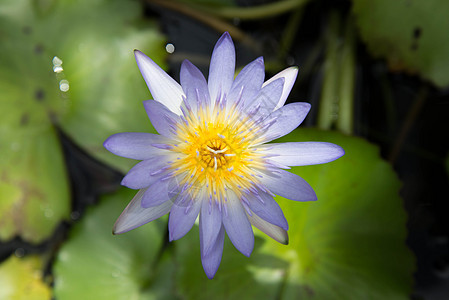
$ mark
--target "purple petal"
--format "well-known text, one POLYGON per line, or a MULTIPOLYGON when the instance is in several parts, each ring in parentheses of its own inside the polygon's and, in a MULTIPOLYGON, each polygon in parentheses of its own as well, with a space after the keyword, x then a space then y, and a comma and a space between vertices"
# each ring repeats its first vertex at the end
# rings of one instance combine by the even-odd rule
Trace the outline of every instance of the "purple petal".
POLYGON ((166 151, 153 147, 152 144, 163 144, 169 142, 168 139, 159 135, 148 133, 125 132, 115 134, 109 137, 103 144, 106 149, 116 155, 128 158, 142 160, 149 159, 156 155, 162 154, 166 151))
POLYGON ((254 196, 252 197, 248 197, 248 205, 252 212, 253 212, 266 221, 273 224, 278 226, 288 231, 288 224, 282 211, 282 210, 272 196, 264 192, 259 191, 259 197, 254 196))
POLYGON ((250 63, 242 69, 232 84, 231 89, 227 97, 228 104, 232 104, 237 101, 240 97, 245 101, 251 101, 259 92, 263 83, 264 78, 265 74, 263 58, 259 56, 259 58, 250 63))
MULTIPOLYGON (((216 271, 217 271, 221 261, 222 257, 224 241, 225 231, 223 226, 221 226, 218 235, 210 249, 206 254, 202 250, 205 246, 201 245, 201 257, 203 268, 208 278, 211 279, 215 276, 216 271)), ((202 237, 203 235, 201 231, 201 226, 200 229, 200 243, 203 244, 202 237)))
POLYGON ((263 143, 265 143, 283 136, 289 133, 300 125, 305 118, 310 109, 311 105, 308 103, 300 102, 296 103, 292 103, 282 107, 269 115, 263 123, 268 123, 275 122, 261 135, 260 140, 263 143))
POLYGON ((252 216, 248 215, 248 218, 252 225, 254 226, 275 240, 282 244, 288 245, 288 235, 287 231, 280 227, 270 223, 264 220, 255 214, 252 214, 252 216))
POLYGON ((279 78, 262 88, 259 92, 257 96, 250 102, 245 102, 246 106, 243 109, 245 112, 250 113, 256 109, 258 109, 258 113, 253 116, 256 120, 261 117, 266 116, 272 113, 279 100, 279 98, 281 95, 284 82, 284 78, 279 78))
POLYGON ((288 199, 296 201, 313 201, 317 200, 316 194, 310 185, 303 179, 297 175, 284 170, 279 169, 273 174, 277 177, 267 175, 260 173, 258 174, 260 175, 259 179, 266 188, 273 193, 281 196, 288 199))
POLYGON ((206 81, 201 71, 188 60, 184 60, 181 66, 180 76, 181 84, 186 96, 186 98, 192 108, 196 110, 196 109, 200 103, 205 104, 209 102, 209 97, 208 86, 206 81))
POLYGON ((289 143, 267 144, 267 151, 261 150, 270 155, 275 155, 269 158, 271 160, 278 163, 289 166, 301 166, 327 163, 333 161, 344 155, 344 150, 339 146, 331 143, 323 142, 287 142, 289 143))
POLYGON ((147 188, 161 178, 165 173, 160 171, 166 171, 170 167, 170 163, 169 163, 171 156, 167 155, 158 156, 151 159, 140 162, 133 167, 122 180, 121 184, 128 187, 132 189, 138 189, 147 188))
POLYGON ((283 106, 294 84, 297 77, 298 71, 298 67, 290 67, 286 69, 277 74, 268 80, 263 84, 263 87, 280 78, 284 78, 285 82, 283 86, 283 90, 279 100, 277 104, 274 109, 275 110, 276 110, 283 106))
POLYGON ((208 82, 210 97, 212 101, 212 106, 215 102, 220 93, 222 95, 227 95, 233 83, 235 70, 235 52, 234 45, 230 36, 229 33, 225 32, 216 43, 212 55, 210 64, 208 82))
POLYGON ((135 196, 121 214, 114 225, 113 230, 113 234, 120 234, 136 228, 147 223, 152 221, 168 213, 173 203, 169 201, 165 202, 158 206, 150 208, 141 208, 141 200, 146 190, 147 189, 141 189, 135 196))
POLYGON ((249 257, 253 249, 254 245, 254 237, 251 225, 246 215, 245 210, 240 201, 237 197, 232 191, 228 191, 228 199, 223 205, 224 212, 223 213, 223 224, 226 230, 226 232, 234 246, 243 254, 249 257))
POLYGON ((180 105, 184 94, 180 85, 163 70, 153 61, 139 50, 135 50, 134 54, 139 68, 142 74, 153 97, 153 99, 165 105, 169 110, 178 115, 181 115, 180 105))
POLYGON ((191 229, 197 218, 200 210, 201 209, 202 199, 189 199, 182 203, 185 205, 177 205, 176 203, 172 206, 169 217, 169 221, 168 225, 169 229, 169 240, 171 241, 179 239, 185 235, 191 229))
POLYGON ((176 130, 176 125, 178 121, 178 116, 171 111, 161 103, 152 100, 148 100, 143 103, 146 111, 154 128, 162 135, 166 137, 172 137, 176 130))
POLYGON ((211 201, 203 201, 199 221, 199 226, 201 229, 202 234, 201 236, 203 248, 201 253, 207 254, 213 245, 222 226, 222 214, 218 207, 217 203, 213 200, 211 201))
POLYGON ((165 202, 170 200, 170 198, 168 188, 168 180, 163 180, 159 179, 159 180, 151 184, 143 196, 141 203, 142 207, 145 208, 157 206, 165 202))

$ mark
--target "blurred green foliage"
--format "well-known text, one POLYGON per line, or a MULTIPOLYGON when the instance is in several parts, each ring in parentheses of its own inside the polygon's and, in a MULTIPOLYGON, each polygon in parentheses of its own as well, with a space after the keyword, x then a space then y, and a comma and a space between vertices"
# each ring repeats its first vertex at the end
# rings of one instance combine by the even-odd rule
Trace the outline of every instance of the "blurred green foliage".
POLYGON ((42 259, 37 256, 29 256, 22 258, 11 256, 0 265, 0 281, 1 285, 0 294, 0 299, 11 300, 27 299, 28 300, 46 300, 51 299, 52 292, 50 286, 44 282, 42 269, 43 267, 42 259))
POLYGON ((135 191, 124 188, 112 196, 105 196, 99 205, 89 211, 81 222, 75 225, 68 240, 60 250, 54 267, 55 285, 55 296, 59 299, 140 299, 143 287, 156 277, 156 266, 166 227, 161 221, 156 221, 141 227, 123 235, 113 236, 111 230, 115 220, 128 201, 134 195, 135 191))
POLYGON ((142 107, 142 101, 148 99, 150 95, 135 64, 132 49, 137 48, 151 53, 154 60, 160 64, 165 55, 162 36, 154 29, 154 24, 143 21, 141 7, 137 1, 100 0, 96 1, 50 1, 9 0, 0 2, 0 87, 1 93, 0 110, 3 116, 0 121, 0 133, 2 137, 0 165, 1 174, 0 179, 0 239, 7 240, 17 235, 30 242, 37 243, 48 237, 60 221, 68 218, 70 211, 70 196, 65 166, 55 125, 60 128, 88 153, 116 168, 127 170, 134 162, 110 154, 102 146, 102 142, 113 133, 125 131, 154 131, 142 107))
POLYGON ((360 30, 361 37, 372 54, 376 57, 386 58, 389 64, 390 69, 419 75, 440 87, 447 87, 449 83, 449 41, 447 37, 449 30, 449 2, 444 0, 410 1, 401 1, 379 0, 375 1, 365 0, 352 0, 354 13, 360 30))

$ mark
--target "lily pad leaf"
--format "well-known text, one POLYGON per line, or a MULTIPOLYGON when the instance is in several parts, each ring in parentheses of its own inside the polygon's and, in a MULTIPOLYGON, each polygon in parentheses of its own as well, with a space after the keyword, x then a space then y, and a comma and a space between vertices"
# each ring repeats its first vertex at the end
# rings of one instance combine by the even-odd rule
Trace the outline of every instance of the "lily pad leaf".
POLYGON ((51 288, 43 281, 42 272, 42 262, 40 258, 36 256, 28 256, 23 258, 19 258, 15 256, 11 256, 0 265, 0 299, 18 299, 41 300, 51 300, 51 288))
MULTIPOLYGON (((8 240, 16 236, 33 243, 39 243, 51 235, 54 229, 62 219, 67 219, 70 212, 70 199, 65 167, 57 134, 52 127, 37 126, 31 122, 24 124, 19 128, 10 127, 6 124, 0 124, 0 134, 2 138, 2 149, 0 159, 0 240, 8 240)), ((15 110, 9 110, 13 114, 15 110)))
POLYGON ((406 215, 399 193, 401 184, 391 166, 380 158, 378 148, 360 138, 346 136, 332 132, 304 129, 296 131, 279 141, 317 140, 335 143, 343 147, 346 152, 345 156, 331 163, 321 165, 291 168, 293 172, 301 176, 314 187, 319 201, 307 203, 298 203, 277 197, 289 223, 290 243, 287 247, 268 242, 262 252, 272 253, 289 261, 283 298, 326 299, 408 299, 411 292, 414 263, 413 256, 405 244, 406 234, 406 215))
POLYGON ((391 69, 404 71, 418 74, 440 87, 445 87, 449 85, 449 74, 447 70, 449 66, 449 41, 446 36, 449 31, 449 2, 437 0, 419 1, 398 1, 380 0, 376 1, 362 0, 353 0, 353 9, 362 38, 366 43, 371 53, 376 57, 385 57, 391 69))
POLYGON ((174 244, 178 268, 176 272, 178 289, 188 299, 226 299, 236 297, 249 299, 408 299, 412 287, 413 257, 406 245, 406 216, 399 193, 401 184, 390 165, 380 158, 378 148, 362 139, 333 132, 320 131, 312 129, 300 129, 277 141, 283 142, 302 141, 325 141, 341 145, 346 151, 345 156, 329 164, 301 167, 294 167, 291 171, 301 176, 310 183, 317 193, 318 201, 308 203, 291 201, 280 197, 276 197, 289 223, 289 236, 290 244, 286 246, 278 243, 256 230, 256 247, 250 258, 246 258, 235 250, 230 243, 226 242, 222 261, 214 280, 208 280, 201 268, 197 228, 174 244))
POLYGON ((116 194, 103 197, 99 205, 89 210, 81 221, 73 227, 68 240, 63 246, 59 252, 54 265, 55 284, 54 291, 56 299, 106 299, 110 300, 119 299, 155 299, 166 291, 157 287, 153 291, 151 282, 159 280, 157 273, 158 254, 163 244, 163 236, 166 231, 166 225, 161 221, 155 221, 122 235, 112 235, 112 227, 115 220, 135 193, 135 191, 123 188, 116 194))
POLYGON ((220 266, 214 278, 211 280, 207 278, 202 267, 200 256, 199 239, 199 233, 198 226, 194 226, 192 230, 183 238, 174 242, 176 268, 176 284, 180 294, 186 299, 196 299, 200 300, 213 299, 276 299, 279 291, 282 285, 284 271, 288 266, 287 262, 275 256, 258 253, 258 250, 265 241, 263 238, 257 237, 255 241, 255 250, 250 259, 244 256, 234 248, 230 240, 226 237, 223 251, 223 255, 220 266))
POLYGON ((162 60, 166 54, 163 45, 164 40, 152 22, 143 22, 141 2, 135 0, 57 1, 7 0, 0 3, 0 62, 2 66, 0 70, 0 78, 12 86, 2 91, 2 97, 9 99, 11 93, 20 95, 23 109, 37 99, 50 115, 52 122, 57 124, 77 143, 93 156, 123 170, 129 169, 133 162, 112 155, 102 148, 102 142, 110 135, 117 132, 140 130, 145 127, 154 132, 142 107, 142 101, 149 99, 150 94, 142 78, 134 60, 133 49, 137 48, 149 54, 158 64, 163 65, 162 60))
POLYGON ((54 126, 61 128, 77 143, 93 156, 121 170, 127 170, 134 162, 113 155, 102 148, 102 142, 113 133, 127 131, 141 131, 142 127, 154 132, 142 106, 142 102, 151 96, 135 64, 132 49, 137 48, 149 53, 159 64, 164 55, 162 45, 163 39, 151 23, 140 23, 142 10, 140 2, 131 0, 68 1, 5 0, 0 2, 0 110, 2 114, 0 121, 1 146, 0 169, 0 239, 5 240, 17 235, 30 242, 39 243, 49 236, 57 224, 69 216, 70 200, 66 171, 59 142, 54 126))

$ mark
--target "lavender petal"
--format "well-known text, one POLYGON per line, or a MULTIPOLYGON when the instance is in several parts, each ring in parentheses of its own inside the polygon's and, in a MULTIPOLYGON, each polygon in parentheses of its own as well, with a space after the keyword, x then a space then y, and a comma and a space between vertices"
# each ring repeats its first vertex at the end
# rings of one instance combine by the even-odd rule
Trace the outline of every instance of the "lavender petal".
POLYGON ((262 147, 262 152, 266 153, 270 156, 273 155, 269 159, 274 162, 289 166, 301 166, 318 164, 327 163, 337 159, 345 154, 345 151, 339 146, 331 143, 323 142, 290 142, 286 143, 275 143, 266 145, 268 150, 264 151, 262 147))
POLYGON ((226 31, 220 38, 216 44, 213 51, 210 64, 208 82, 209 91, 212 105, 213 106, 215 102, 220 95, 227 95, 233 83, 235 70, 235 52, 234 45, 230 36, 226 31))
POLYGON ((209 95, 208 86, 206 81, 201 71, 188 60, 184 60, 181 66, 180 77, 181 84, 186 96, 186 100, 189 102, 189 106, 196 110, 197 106, 201 103, 209 103, 209 95))
POLYGON ((292 103, 284 106, 277 110, 272 113, 266 118, 265 123, 273 122, 273 124, 261 135, 259 143, 265 143, 283 136, 289 133, 300 125, 305 118, 310 109, 311 105, 309 103, 299 102, 297 103, 292 103))
POLYGON ((287 98, 292 88, 297 77, 298 71, 298 67, 290 67, 286 69, 277 74, 265 82, 262 87, 264 87, 274 81, 280 78, 284 78, 285 82, 283 86, 282 95, 281 95, 279 100, 274 109, 275 110, 279 109, 280 108, 284 105, 287 98))
POLYGON ((280 78, 276 80, 263 87, 251 102, 244 102, 245 105, 243 109, 245 112, 249 113, 258 107, 260 107, 257 114, 253 118, 256 120, 260 118, 268 115, 272 113, 275 107, 278 103, 280 96, 281 96, 284 83, 284 78, 280 78))
POLYGON ((254 196, 248 197, 248 205, 252 212, 253 212, 261 218, 268 222, 278 226, 284 229, 284 230, 288 230, 288 224, 282 211, 277 202, 273 198, 272 196, 264 192, 259 191, 258 197, 254 196))
POLYGON ((140 189, 148 187, 160 179, 165 173, 159 172, 162 169, 166 169, 170 167, 169 161, 171 157, 167 155, 162 156, 156 156, 151 159, 140 162, 133 167, 126 175, 123 179, 121 184, 132 189, 140 189))
POLYGON ((142 198, 141 205, 144 208, 154 207, 171 200, 169 195, 168 188, 168 181, 159 179, 159 180, 155 182, 147 188, 147 190, 144 194, 142 198))
POLYGON ((205 200, 207 201, 203 201, 199 221, 199 226, 201 229, 202 235, 201 233, 202 244, 204 248, 202 248, 202 253, 207 254, 211 248, 214 244, 220 229, 222 225, 222 214, 218 207, 217 203, 213 200, 209 201, 205 200))
POLYGON ((166 138, 156 134, 147 133, 129 132, 124 132, 115 134, 106 139, 103 145, 107 150, 116 155, 128 158, 142 160, 150 159, 156 155, 160 155, 166 153, 163 150, 153 147, 152 144, 159 143, 166 143, 170 141, 166 138))
POLYGON ((178 115, 181 115, 180 106, 184 94, 180 85, 163 70, 152 60, 140 51, 136 49, 134 53, 139 68, 150 91, 153 97, 153 99, 165 105, 169 110, 178 115))
POLYGON ((172 137, 174 134, 176 129, 176 125, 178 122, 178 116, 162 104, 158 102, 152 100, 148 100, 143 103, 148 116, 154 128, 162 135, 166 137, 172 137))
POLYGON ((288 235, 287 231, 280 227, 270 223, 264 220, 255 214, 250 215, 252 216, 248 215, 248 218, 252 225, 254 226, 275 240, 282 244, 288 245, 288 235))
POLYGON ((113 234, 121 234, 136 228, 154 220, 168 213, 172 205, 172 202, 168 201, 161 204, 155 207, 149 208, 141 208, 141 200, 146 190, 147 189, 141 189, 135 196, 127 206, 121 214, 115 223, 113 229, 113 234))
MULTIPOLYGON (((204 271, 209 279, 211 279, 214 277, 219 266, 222 258, 223 248, 224 243, 225 231, 222 225, 215 241, 208 252, 206 253, 203 252, 204 246, 201 245, 201 259, 204 271)), ((201 237, 203 236, 200 227, 200 243, 202 244, 203 242, 201 237)))
POLYGON ((228 197, 227 201, 223 205, 225 210, 223 213, 223 224, 226 230, 226 232, 234 246, 244 255, 249 257, 253 249, 254 245, 254 237, 251 225, 246 215, 245 210, 240 201, 234 193, 230 190, 228 190, 228 197))
POLYGON ((201 207, 202 199, 189 199, 185 202, 182 203, 186 205, 177 205, 176 203, 172 206, 171 211, 169 217, 169 221, 168 225, 169 229, 169 240, 171 241, 179 239, 185 235, 191 229, 197 218, 201 207))
POLYGON ((260 57, 259 58, 250 63, 242 69, 234 81, 232 85, 229 93, 227 97, 228 104, 232 105, 234 103, 239 100, 240 96, 244 101, 252 101, 254 97, 258 94, 262 86, 265 74, 263 59, 264 58, 260 57))
POLYGON ((260 173, 258 178, 261 182, 269 191, 273 193, 281 196, 288 199, 296 201, 314 201, 318 199, 313 189, 304 179, 297 175, 284 170, 279 169, 275 174, 277 176, 271 176, 264 174, 260 173))

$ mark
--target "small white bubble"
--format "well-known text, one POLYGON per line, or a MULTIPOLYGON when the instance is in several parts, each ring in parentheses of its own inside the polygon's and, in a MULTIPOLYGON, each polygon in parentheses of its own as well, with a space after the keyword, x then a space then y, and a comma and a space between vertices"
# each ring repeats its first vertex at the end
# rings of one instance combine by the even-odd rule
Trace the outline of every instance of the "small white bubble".
POLYGON ((53 67, 53 71, 56 73, 59 73, 63 71, 63 70, 62 66, 58 65, 56 65, 53 67))
POLYGON ((16 152, 20 150, 21 148, 21 147, 20 143, 15 142, 11 144, 10 147, 12 151, 16 152))
POLYGON ((87 45, 85 44, 87 43, 81 43, 78 45, 78 49, 81 53, 82 52, 88 49, 87 45))
POLYGON ((67 261, 69 258, 69 256, 67 252, 65 251, 61 251, 58 256, 59 260, 62 261, 67 261))
POLYGON ((16 257, 20 257, 19 258, 24 256, 25 254, 25 250, 22 248, 17 248, 14 253, 16 257))
POLYGON ((53 217, 54 213, 52 209, 47 208, 47 209, 44 210, 44 214, 46 218, 50 218, 53 217))
POLYGON ((292 56, 288 56, 286 59, 287 66, 288 65, 295 65, 296 62, 294 57, 292 56))
POLYGON ((59 57, 55 56, 52 61, 53 65, 56 66, 61 66, 63 62, 59 57))
POLYGON ((68 91, 70 87, 69 86, 69 82, 66 80, 64 79, 60 81, 59 86, 59 87, 62 92, 66 92, 68 91))
POLYGON ((32 276, 35 278, 33 279, 40 279, 42 278, 42 274, 40 270, 35 270, 32 272, 32 276))
POLYGON ((167 53, 171 54, 175 51, 175 47, 172 43, 168 43, 165 48, 166 48, 167 53))
POLYGON ((116 270, 112 272, 111 275, 113 278, 118 278, 120 275, 120 271, 116 270))
POLYGON ((79 219, 80 215, 81 214, 77 211, 73 211, 70 216, 73 221, 74 219, 74 221, 79 219))

